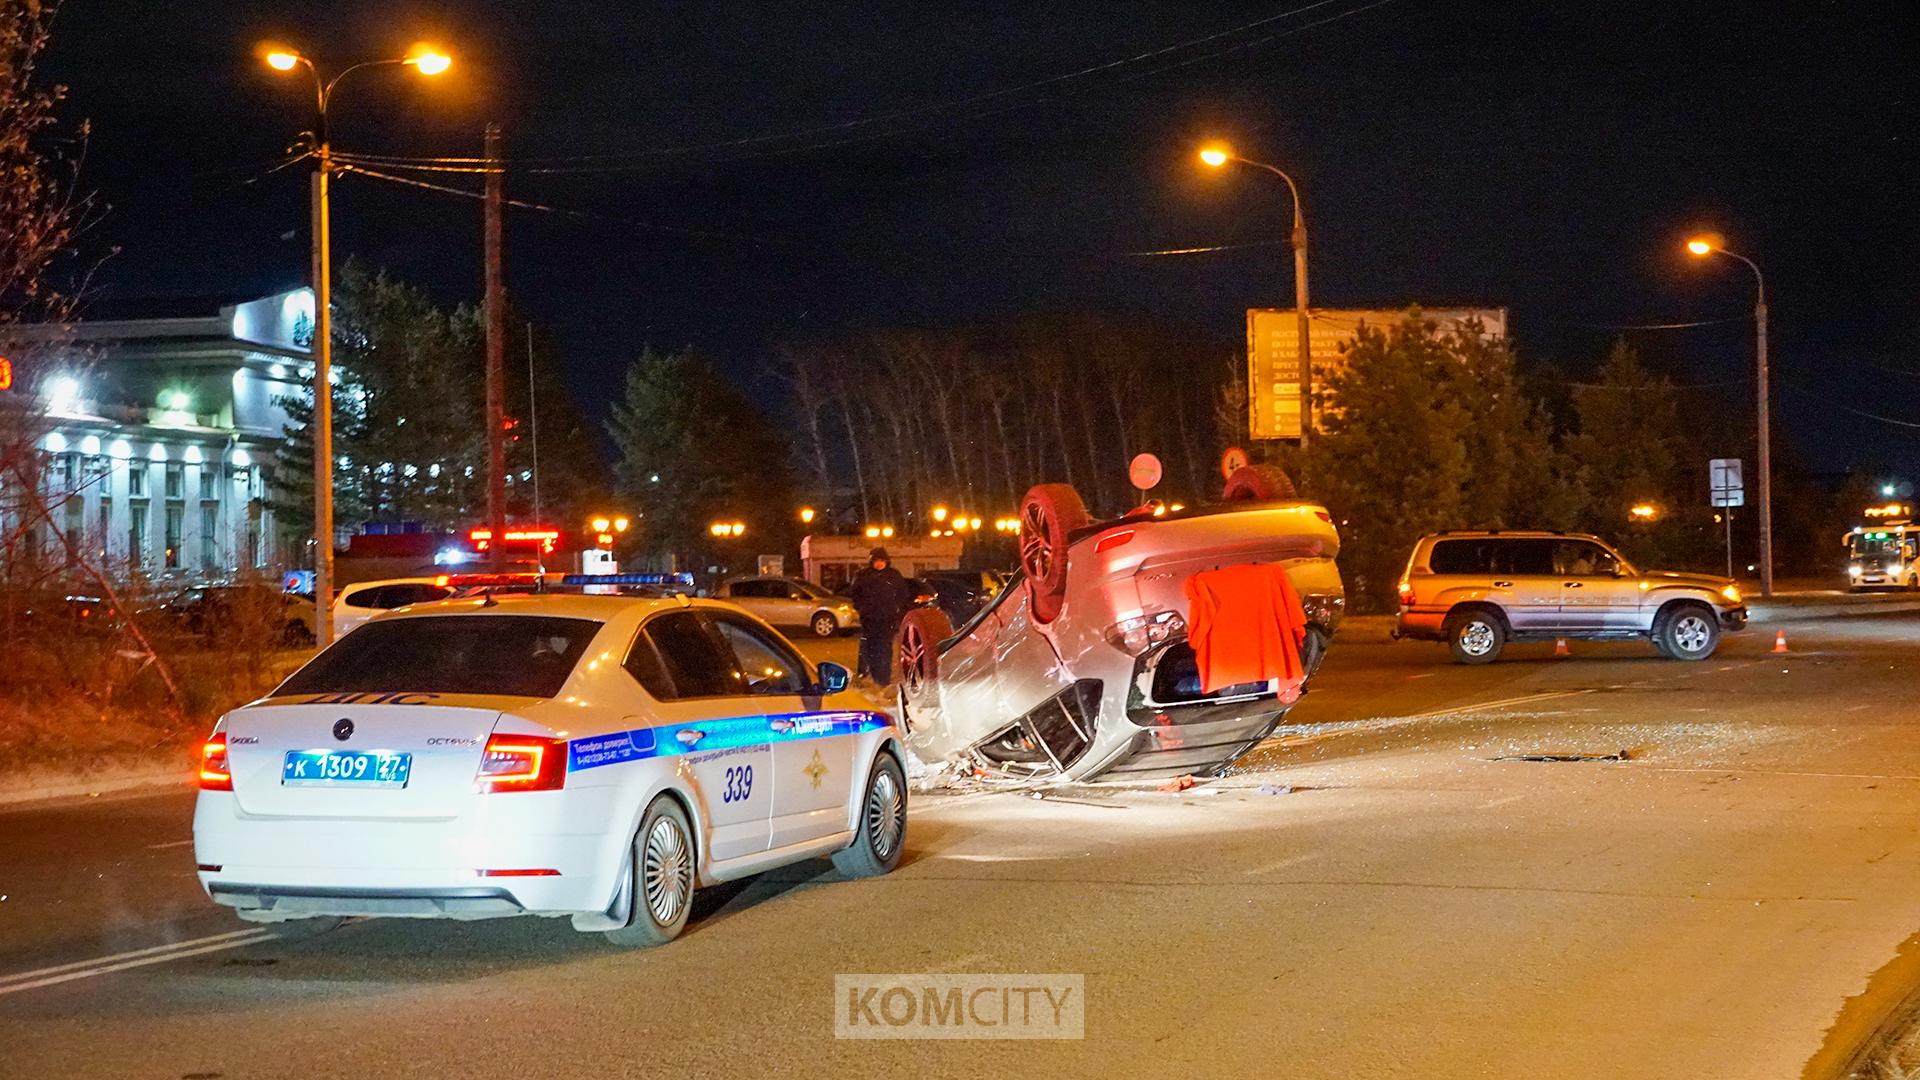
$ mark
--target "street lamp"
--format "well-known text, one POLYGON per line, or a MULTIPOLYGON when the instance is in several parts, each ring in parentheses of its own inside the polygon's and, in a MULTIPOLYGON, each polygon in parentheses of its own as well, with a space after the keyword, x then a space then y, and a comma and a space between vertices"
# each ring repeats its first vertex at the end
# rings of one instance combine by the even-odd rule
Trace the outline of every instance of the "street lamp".
POLYGON ((264 61, 275 71, 290 72, 304 65, 314 81, 316 113, 308 151, 315 161, 311 199, 312 230, 314 396, 314 447, 315 641, 321 649, 332 640, 331 602, 333 525, 330 276, 330 173, 333 169, 327 115, 335 88, 349 74, 369 67, 408 66, 428 77, 443 73, 451 66, 451 58, 435 49, 420 45, 405 58, 362 62, 349 66, 330 79, 324 78, 310 58, 285 48, 266 51, 264 61))
POLYGON ((1274 165, 1241 157, 1225 145, 1216 143, 1202 148, 1198 157, 1207 166, 1218 169, 1231 162, 1267 170, 1285 181, 1292 199, 1293 219, 1291 242, 1294 251, 1298 345, 1300 375, 1301 449, 1307 448, 1312 420, 1312 393, 1311 346, 1308 309, 1307 234, 1301 197, 1297 185, 1290 175, 1274 165))
POLYGON ((1743 263, 1754 273, 1757 290, 1754 312, 1756 328, 1756 381, 1759 567, 1762 596, 1771 596, 1773 575, 1771 524, 1770 406, 1766 289, 1762 272, 1753 260, 1724 248, 1717 237, 1704 236, 1691 239, 1686 244, 1687 251, 1699 259, 1716 253, 1743 263))

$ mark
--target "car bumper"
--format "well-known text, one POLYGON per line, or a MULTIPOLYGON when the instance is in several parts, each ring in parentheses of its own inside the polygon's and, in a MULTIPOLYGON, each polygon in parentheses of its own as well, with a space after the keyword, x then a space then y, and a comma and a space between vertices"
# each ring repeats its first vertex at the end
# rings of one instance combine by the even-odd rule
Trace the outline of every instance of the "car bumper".
POLYGON ((1720 625, 1725 630, 1734 631, 1743 630, 1749 623, 1749 609, 1743 604, 1732 608, 1720 609, 1718 613, 1720 625))
POLYGON ((1445 636, 1443 628, 1446 615, 1446 611, 1419 611, 1401 608, 1396 615, 1396 620, 1392 635, 1395 639, 1444 640, 1445 636))
POLYGON ((196 807, 194 833, 199 882, 213 901, 264 918, 346 915, 437 918, 479 918, 526 913, 574 913, 604 910, 611 902, 625 837, 616 826, 611 789, 582 789, 475 796, 471 810, 453 819, 377 819, 272 817, 246 814, 230 793, 203 792, 196 807), (593 823, 589 832, 574 823, 593 823))

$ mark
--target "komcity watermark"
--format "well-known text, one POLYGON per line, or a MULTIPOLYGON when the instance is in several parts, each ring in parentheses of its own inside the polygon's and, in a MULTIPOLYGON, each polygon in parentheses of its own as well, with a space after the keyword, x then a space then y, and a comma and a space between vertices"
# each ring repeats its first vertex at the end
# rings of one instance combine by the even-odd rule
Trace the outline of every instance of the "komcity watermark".
POLYGON ((836 1038, 861 1039, 1080 1039, 1084 1037, 1084 975, 968 974, 872 974, 835 976, 834 1031, 836 1038))

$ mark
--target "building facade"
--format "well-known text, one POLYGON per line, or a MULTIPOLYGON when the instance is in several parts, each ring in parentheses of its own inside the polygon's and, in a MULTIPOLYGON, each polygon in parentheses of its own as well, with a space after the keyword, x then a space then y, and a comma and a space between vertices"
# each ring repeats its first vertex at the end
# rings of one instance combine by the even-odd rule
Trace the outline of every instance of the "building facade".
POLYGON ((311 290, 300 289, 221 307, 211 315, 91 321, 5 328, 4 348, 15 359, 15 392, 37 395, 42 497, 51 517, 46 536, 30 536, 36 556, 46 546, 64 552, 66 541, 110 569, 184 583, 226 579, 250 571, 274 571, 299 560, 280 548, 266 490, 273 449, 283 439, 288 418, 281 400, 305 392, 313 301, 311 290))

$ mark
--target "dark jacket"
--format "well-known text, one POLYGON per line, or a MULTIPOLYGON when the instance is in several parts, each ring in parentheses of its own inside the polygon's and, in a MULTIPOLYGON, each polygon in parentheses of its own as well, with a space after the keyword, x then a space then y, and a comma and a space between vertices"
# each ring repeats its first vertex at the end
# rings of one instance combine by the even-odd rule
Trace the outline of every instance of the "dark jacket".
POLYGON ((889 564, 885 569, 865 568, 856 574, 847 591, 860 617, 863 627, 892 627, 898 623, 912 604, 913 590, 909 581, 889 564))

